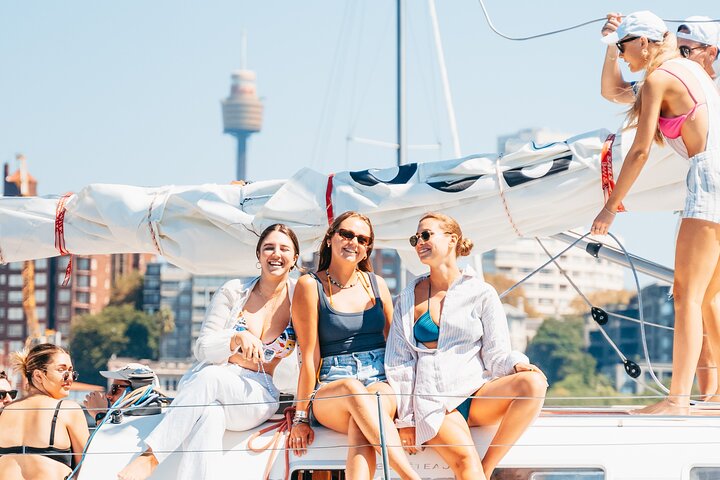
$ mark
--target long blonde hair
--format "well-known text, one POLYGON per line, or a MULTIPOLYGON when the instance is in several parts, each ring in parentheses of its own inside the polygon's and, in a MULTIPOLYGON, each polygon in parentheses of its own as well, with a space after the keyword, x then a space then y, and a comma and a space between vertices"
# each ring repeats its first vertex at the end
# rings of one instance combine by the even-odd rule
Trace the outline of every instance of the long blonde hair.
MULTIPOLYGON (((664 34, 662 42, 655 42, 649 41, 649 45, 654 44, 655 48, 648 49, 648 63, 645 69, 645 74, 643 78, 643 85, 645 79, 666 61, 679 56, 677 45, 677 39, 675 35, 669 31, 664 34)), ((635 101, 627 112, 627 124, 626 129, 635 128, 637 127, 641 110, 643 90, 642 85, 637 95, 635 101)), ((660 145, 664 145, 664 137, 657 126, 654 136, 654 141, 660 145)))

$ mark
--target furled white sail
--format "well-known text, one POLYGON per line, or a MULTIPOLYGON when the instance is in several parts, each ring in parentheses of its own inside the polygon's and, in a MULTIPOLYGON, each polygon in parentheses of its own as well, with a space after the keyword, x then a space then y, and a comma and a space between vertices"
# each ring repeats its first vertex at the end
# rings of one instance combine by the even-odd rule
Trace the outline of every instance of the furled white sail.
MULTIPOLYGON (((0 198, 0 262, 7 262, 52 257, 66 251, 72 254, 134 253, 160 253, 167 261, 194 273, 250 275, 256 273, 255 245, 259 231, 272 223, 285 222, 297 232, 303 251, 313 250, 327 228, 329 212, 335 215, 347 210, 361 211, 373 219, 377 248, 395 248, 402 253, 411 251, 406 238, 414 232, 420 215, 428 211, 439 211, 454 216, 481 252, 518 237, 550 235, 578 225, 589 224, 604 203, 600 163, 602 147, 610 132, 599 130, 546 146, 528 145, 508 156, 474 155, 459 159, 353 172, 338 172, 333 177, 305 168, 287 180, 260 181, 243 186, 228 185, 170 186, 148 188, 122 185, 93 184, 66 198, 64 217, 57 210, 61 196, 0 198)), ((683 208, 687 163, 668 148, 653 147, 646 167, 623 204, 630 211, 667 211, 683 208)), ((625 151, 632 140, 632 131, 618 136, 612 147, 613 169, 617 177, 625 151)))

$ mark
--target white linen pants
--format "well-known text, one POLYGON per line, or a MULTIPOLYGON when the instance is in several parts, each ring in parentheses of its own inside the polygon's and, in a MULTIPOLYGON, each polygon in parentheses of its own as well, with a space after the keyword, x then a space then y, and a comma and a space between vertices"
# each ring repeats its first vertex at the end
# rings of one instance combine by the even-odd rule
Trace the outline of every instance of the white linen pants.
POLYGON ((267 421, 278 409, 279 393, 272 382, 272 377, 266 374, 254 372, 233 364, 206 366, 192 375, 183 384, 164 418, 145 440, 160 463, 182 445, 182 454, 177 479, 217 479, 223 477, 222 466, 222 441, 225 430, 243 431, 251 429, 267 421))

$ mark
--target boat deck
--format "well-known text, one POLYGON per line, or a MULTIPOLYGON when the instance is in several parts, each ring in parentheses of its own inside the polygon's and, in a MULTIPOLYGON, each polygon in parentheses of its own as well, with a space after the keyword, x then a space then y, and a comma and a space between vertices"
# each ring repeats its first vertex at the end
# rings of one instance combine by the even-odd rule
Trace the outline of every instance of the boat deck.
MULTIPOLYGON (((643 416, 628 415, 628 406, 601 408, 547 408, 519 440, 502 462, 492 479, 507 480, 699 480, 720 478, 720 417, 712 414, 699 414, 687 417, 643 416)), ((125 417, 121 424, 105 424, 93 439, 80 475, 80 480, 110 478, 142 450, 142 440, 160 420, 161 415, 142 417, 125 417)), ((346 451, 346 436, 320 427, 316 429, 315 441, 307 455, 300 457, 290 454, 290 472, 344 470, 346 451)), ((247 450, 247 439, 254 431, 240 432, 227 431, 224 437, 223 469, 228 472, 238 472, 236 476, 229 474, 228 478, 247 479, 261 478, 270 455, 269 451, 254 453, 247 450)), ((426 450, 409 458, 423 479, 453 479, 452 472, 434 451, 426 450)), ((481 456, 487 448, 495 429, 491 427, 472 428, 474 442, 481 456)), ((174 453, 153 475, 152 479, 175 479, 179 455, 174 453)), ((284 479, 284 457, 281 451, 271 470, 270 479, 284 479)), ((378 459, 377 479, 383 479, 382 465, 378 459)), ((296 473, 290 478, 300 478, 296 473)), ((391 472, 391 478, 399 478, 391 472)))

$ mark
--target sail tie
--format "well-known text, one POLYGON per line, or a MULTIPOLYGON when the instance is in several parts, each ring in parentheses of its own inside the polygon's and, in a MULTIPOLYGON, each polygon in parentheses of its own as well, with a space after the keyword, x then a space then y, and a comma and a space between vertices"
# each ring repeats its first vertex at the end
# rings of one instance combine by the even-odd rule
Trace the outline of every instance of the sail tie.
POLYGON ((158 254, 162 255, 163 253, 160 247, 157 237, 156 232, 156 228, 152 220, 152 214, 154 205, 158 195, 156 191, 152 200, 149 205, 147 217, 147 221, 150 234, 153 244, 158 254))
MULTIPOLYGON (((612 161, 612 148, 615 138, 615 134, 610 134, 607 138, 603 145, 601 152, 600 164, 601 168, 601 183, 605 201, 606 203, 615 186, 612 161)), ((626 210, 622 203, 617 208, 617 212, 625 212, 626 210)))
POLYGON ((333 181, 334 173, 331 173, 328 177, 325 196, 326 204, 326 212, 328 220, 328 225, 332 225, 334 220, 334 216, 332 202, 332 197, 333 181))
POLYGON ((499 194, 502 201, 505 212, 512 227, 518 237, 524 237, 515 223, 511 214, 504 192, 503 180, 502 171, 500 167, 500 157, 497 158, 495 164, 497 174, 499 194))
POLYGON ((67 286, 70 280, 72 272, 72 254, 67 250, 64 235, 64 225, 66 209, 66 202, 73 193, 71 192, 66 192, 59 200, 56 208, 55 225, 55 246, 61 256, 68 255, 70 256, 63 281, 61 286, 67 286))

